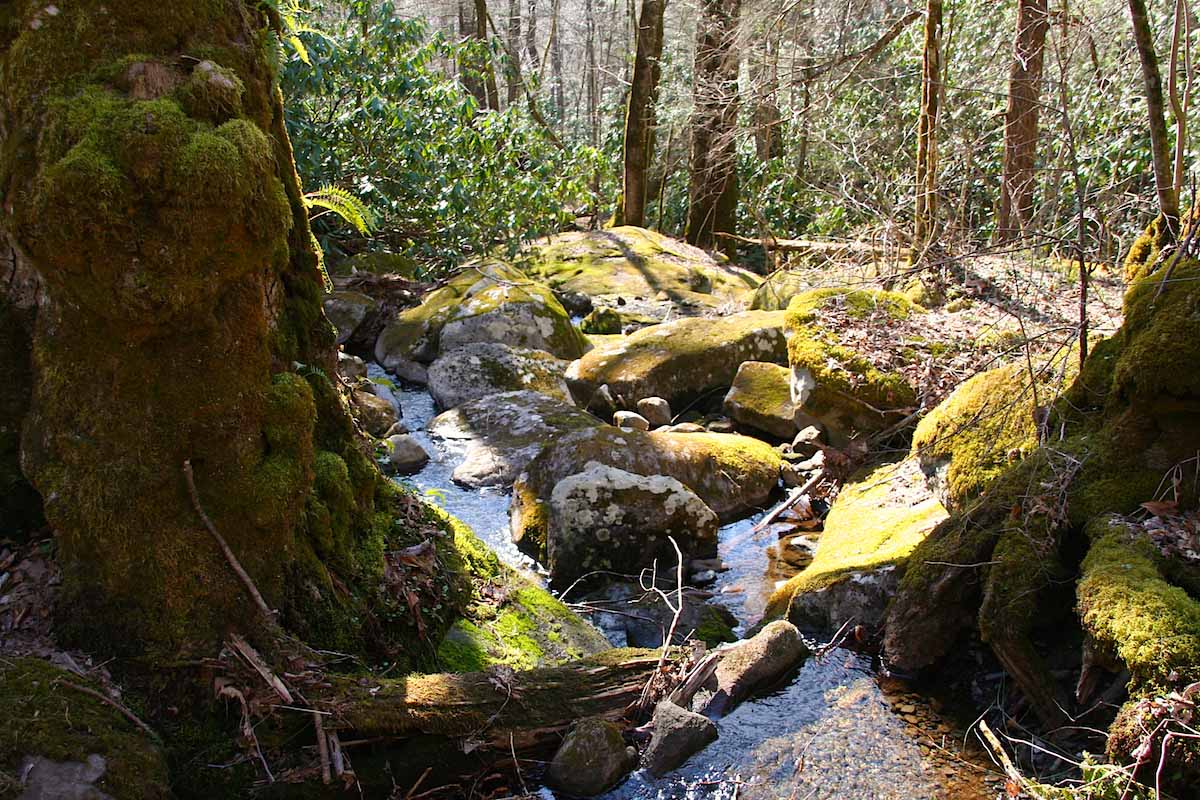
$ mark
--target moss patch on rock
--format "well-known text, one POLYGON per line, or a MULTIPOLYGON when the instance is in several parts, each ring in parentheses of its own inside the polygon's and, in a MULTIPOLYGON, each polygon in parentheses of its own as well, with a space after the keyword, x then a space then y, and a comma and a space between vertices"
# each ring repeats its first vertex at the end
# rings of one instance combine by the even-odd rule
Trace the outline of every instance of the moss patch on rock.
POLYGON ((715 308, 725 302, 746 302, 760 280, 750 272, 718 264, 702 250, 645 229, 623 226, 600 231, 560 234, 530 247, 521 257, 521 265, 530 276, 545 280, 553 289, 577 292, 593 298, 611 296, 655 298, 661 291, 678 304, 715 308))
POLYGON ((791 440, 796 433, 795 410, 790 391, 790 371, 785 367, 770 363, 747 361, 740 366, 723 404, 726 414, 737 422, 763 432, 777 439, 791 440))
POLYGON ((643 329, 621 339, 599 345, 573 364, 566 375, 572 392, 579 405, 602 411, 635 408, 639 399, 656 396, 667 399, 673 408, 680 408, 704 393, 730 386, 742 361, 761 361, 783 363, 787 359, 782 312, 744 312, 717 318, 685 318, 643 329))
POLYGON ((428 388, 439 409, 451 409, 469 402, 513 391, 531 391, 568 403, 573 403, 564 376, 568 363, 540 350, 520 349, 497 343, 475 343, 444 352, 430 366, 428 372, 428 388))
POLYGON ((17 775, 25 758, 40 757, 59 762, 83 762, 92 754, 104 758, 104 772, 94 784, 95 788, 118 800, 152 800, 171 797, 166 761, 158 745, 109 704, 63 684, 68 683, 100 691, 86 679, 67 672, 39 659, 6 657, 0 660, 0 706, 5 710, 5 724, 0 727, 0 796, 8 797, 3 780, 7 776, 12 785, 19 786, 17 775))

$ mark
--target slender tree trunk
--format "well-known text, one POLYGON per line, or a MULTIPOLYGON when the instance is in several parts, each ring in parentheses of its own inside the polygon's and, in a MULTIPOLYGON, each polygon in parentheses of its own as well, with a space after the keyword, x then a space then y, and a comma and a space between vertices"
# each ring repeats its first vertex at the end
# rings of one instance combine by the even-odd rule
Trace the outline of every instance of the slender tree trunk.
POLYGON ((557 0, 552 6, 550 54, 551 65, 554 84, 552 96, 554 102, 555 114, 561 131, 566 119, 565 81, 562 48, 562 32, 560 22, 560 4, 557 0))
POLYGON ((496 77, 490 53, 487 48, 488 38, 488 10, 486 0, 474 0, 475 31, 474 36, 483 50, 477 67, 481 74, 481 79, 483 87, 483 105, 490 110, 499 110, 500 104, 496 77))
POLYGON ((750 78, 754 95, 753 125, 757 154, 760 160, 766 161, 783 155, 782 116, 778 102, 778 46, 769 31, 762 31, 752 46, 750 57, 750 78))
POLYGON ((647 193, 647 171, 653 158, 658 87, 661 71, 660 62, 663 44, 665 0, 643 0, 639 19, 633 78, 628 99, 624 137, 624 164, 621 212, 618 223, 644 227, 647 193))
POLYGON ((916 176, 916 208, 912 252, 915 260, 922 259, 926 250, 932 245, 937 214, 938 124, 942 74, 941 47, 943 16, 943 0, 927 0, 923 53, 922 97, 918 130, 918 146, 916 176))
POLYGON ((540 59, 537 47, 537 28, 538 24, 537 9, 537 0, 528 0, 526 19, 525 38, 526 49, 530 64, 530 74, 535 75, 540 74, 540 59))
MULTIPOLYGON (((741 0, 703 0, 698 24, 694 76, 695 109, 693 113, 689 181, 689 204, 686 239, 697 247, 712 248, 716 243, 717 232, 734 233, 737 201, 736 144, 738 106, 738 70, 740 59, 736 44, 741 0)), ((723 246, 732 250, 733 242, 726 241, 723 246)))
POLYGON ((1161 77, 1145 0, 1128 0, 1135 40, 1140 60, 1147 106, 1157 196, 1160 213, 1164 221, 1163 229, 1164 243, 1174 240, 1178 233, 1179 219, 1179 200, 1174 188, 1171 152, 1165 119, 1164 101, 1161 77))
POLYGON ((1048 28, 1048 0, 1019 0, 1013 62, 1010 70, 1008 102, 1005 121, 1005 144, 1002 185, 996 224, 996 241, 1006 242, 1022 236, 1032 217, 1036 184, 1036 162, 1039 133, 1038 124, 1045 41, 1048 28))
MULTIPOLYGON (((519 59, 521 27, 521 17, 519 0, 509 0, 506 32, 507 50, 509 54, 516 54, 519 59)), ((519 65, 509 64, 506 70, 506 96, 507 102, 510 106, 519 100, 521 93, 521 86, 519 65)))

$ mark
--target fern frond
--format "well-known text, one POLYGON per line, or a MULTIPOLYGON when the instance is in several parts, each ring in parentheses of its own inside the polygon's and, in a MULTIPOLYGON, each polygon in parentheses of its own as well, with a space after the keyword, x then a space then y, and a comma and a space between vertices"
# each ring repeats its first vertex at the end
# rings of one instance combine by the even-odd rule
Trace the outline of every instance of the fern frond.
POLYGON ((367 235, 374 229, 378 221, 377 214, 370 206, 354 195, 338 187, 328 185, 305 195, 304 199, 306 207, 310 209, 322 209, 324 213, 332 213, 339 217, 361 234, 367 235))

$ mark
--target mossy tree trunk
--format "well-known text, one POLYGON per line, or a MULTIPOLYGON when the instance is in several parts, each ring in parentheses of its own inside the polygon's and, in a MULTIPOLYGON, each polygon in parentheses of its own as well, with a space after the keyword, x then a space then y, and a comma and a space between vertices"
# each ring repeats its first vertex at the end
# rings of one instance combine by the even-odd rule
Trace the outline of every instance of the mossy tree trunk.
POLYGON ((619 223, 644 227, 647 193, 647 170, 653 158, 658 87, 661 71, 660 61, 663 47, 665 0, 643 0, 639 16, 633 77, 628 98, 624 137, 624 162, 622 204, 619 223))
MULTIPOLYGON (((741 0, 702 0, 698 24, 694 72, 694 109, 692 123, 688 213, 685 237, 690 244, 709 249, 715 246, 717 232, 734 233, 738 193, 736 167, 736 143, 738 108, 738 71, 740 60, 737 44, 741 0)), ((722 246, 732 250, 733 244, 727 241, 722 246)))
POLYGON ((1008 99, 1005 121, 1005 144, 1001 193, 996 222, 996 240, 1005 243, 1021 236, 1032 215, 1036 182, 1035 171, 1039 130, 1038 124, 1045 41, 1049 25, 1047 0, 1021 0, 1018 6, 1013 62, 1010 69, 1008 99))
POLYGON ((941 48, 943 17, 943 0, 928 0, 924 30, 922 92, 918 130, 916 177, 916 203, 912 251, 914 260, 922 260, 934 241, 938 202, 938 122, 942 89, 942 63, 941 48))
POLYGON ((334 332, 320 311, 322 278, 286 131, 277 80, 277 37, 262 5, 242 0, 183 0, 175 3, 80 0, 68 3, 15 2, 0 6, 0 133, 0 186, 5 210, 0 235, 16 257, 0 298, 12 357, 27 367, 27 402, 4 404, 3 432, 20 429, 20 470, 44 501, 45 517, 56 537, 64 573, 64 619, 86 646, 158 657, 209 652, 231 631, 260 628, 261 622, 190 500, 182 465, 190 460, 201 504, 271 606, 300 626, 318 625, 352 602, 333 589, 375 586, 392 517, 376 504, 396 499, 354 437, 352 424, 333 385, 334 332))

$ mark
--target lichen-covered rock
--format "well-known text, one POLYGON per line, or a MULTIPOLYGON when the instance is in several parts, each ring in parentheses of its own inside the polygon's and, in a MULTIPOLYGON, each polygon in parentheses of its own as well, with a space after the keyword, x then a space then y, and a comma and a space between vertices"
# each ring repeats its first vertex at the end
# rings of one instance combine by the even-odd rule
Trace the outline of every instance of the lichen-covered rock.
POLYGON ((740 365, 747 360, 782 363, 786 362, 786 343, 783 329, 784 313, 759 311, 714 318, 684 318, 643 329, 621 339, 599 345, 570 366, 566 378, 579 405, 610 412, 614 407, 633 408, 639 399, 650 396, 661 397, 674 407, 682 407, 704 393, 731 385, 740 365))
POLYGON ((442 353, 430 366, 427 373, 428 389, 440 409, 451 409, 468 402, 512 391, 531 390, 568 403, 573 402, 563 375, 569 363, 540 350, 518 349, 504 344, 488 342, 470 344, 442 353))
POLYGON ((601 425, 563 433, 553 438, 529 465, 514 485, 514 497, 510 512, 514 540, 528 553, 544 559, 553 489, 563 478, 583 472, 592 461, 641 476, 667 476, 686 486, 722 519, 735 518, 761 507, 778 485, 781 457, 772 446, 750 437, 729 434, 641 432, 601 425))
POLYGON ((375 300, 364 294, 352 291, 336 291, 324 296, 323 305, 326 316, 334 326, 337 332, 337 343, 342 344, 349 340, 360 325, 377 305, 375 300))
POLYGON ((826 520, 813 562, 774 593, 767 607, 767 618, 785 616, 805 630, 835 629, 852 617, 867 627, 878 627, 896 582, 895 571, 930 531, 946 518, 948 514, 927 486, 915 459, 909 458, 897 463, 875 468, 845 486, 837 497, 826 520))
POLYGON ((438 647, 438 661, 441 668, 453 672, 480 671, 499 664, 520 670, 557 665, 596 654, 610 647, 600 631, 577 615, 547 591, 504 563, 461 521, 446 515, 452 532, 455 546, 472 578, 472 598, 463 615, 450 629, 438 647))
POLYGON ((810 652, 798 629, 787 621, 777 620, 768 624, 754 636, 723 655, 714 675, 708 691, 696 698, 697 712, 711 718, 721 718, 754 692, 770 686, 801 664, 810 652))
POLYGON ((598 231, 565 233, 533 246, 523 254, 522 265, 529 275, 546 281, 553 289, 577 292, 593 298, 654 298, 663 291, 670 300, 668 307, 691 306, 713 308, 729 302, 746 302, 760 280, 750 272, 716 263, 705 251, 648 230, 627 226, 598 231))
POLYGON ((711 720, 704 716, 683 708, 668 700, 664 700, 657 705, 652 717, 653 729, 651 740, 644 755, 646 769, 656 777, 660 777, 684 764, 690 757, 718 738, 718 729, 711 720))
POLYGON ((391 427, 398 419, 396 408, 387 400, 366 389, 355 389, 351 395, 354 414, 364 429, 374 437, 383 437, 391 427))
POLYGON ((591 461, 581 472, 564 477, 553 485, 547 506, 548 519, 545 563, 553 582, 562 586, 594 570, 606 570, 634 575, 657 560, 665 566, 674 562, 677 556, 667 537, 673 537, 686 559, 716 556, 719 521, 716 514, 693 492, 672 477, 638 475, 591 461))
MULTIPOLYGON (((859 352, 840 342, 836 325, 829 325, 827 312, 835 310, 852 321, 871 317, 868 324, 885 326, 896 320, 904 320, 921 310, 898 293, 863 289, 833 288, 811 290, 793 298, 786 313, 788 360, 792 370, 791 393, 797 408, 824 423, 831 432, 847 438, 857 432, 870 432, 882 429, 899 418, 886 415, 916 404, 916 390, 901 373, 877 365, 876 354, 859 352)), ((890 342, 890 357, 901 355, 903 342, 890 342)))
POLYGON ((635 767, 637 759, 636 750, 625 745, 619 727, 615 724, 599 718, 586 718, 578 721, 564 739, 551 761, 546 773, 546 782, 550 787, 576 797, 594 797, 613 787, 635 767))
POLYGON ((0 705, 4 710, 4 725, 0 727, 0 796, 30 798, 112 798, 116 800, 154 800, 172 797, 165 758, 158 745, 112 706, 63 683, 69 683, 95 690, 86 679, 34 658, 6 657, 0 660, 0 705))
POLYGON ((795 407, 792 401, 790 387, 790 370, 780 365, 748 360, 739 367, 732 385, 724 400, 724 412, 738 423, 763 432, 777 439, 792 440, 796 434, 795 407))
POLYGON ((509 487, 545 445, 570 432, 585 432, 602 426, 601 421, 566 402, 532 391, 515 391, 495 395, 468 402, 438 416, 429 425, 429 432, 444 439, 469 442, 464 459, 453 472, 453 480, 462 485, 475 488, 486 486, 509 487))
POLYGON ((419 306, 402 311, 382 331, 375 345, 376 360, 389 371, 407 363, 429 364, 442 353, 464 345, 480 342, 497 342, 514 347, 543 350, 563 359, 578 358, 586 348, 585 338, 571 323, 568 314, 550 290, 509 265, 490 261, 466 268, 441 287, 427 295, 419 306))

